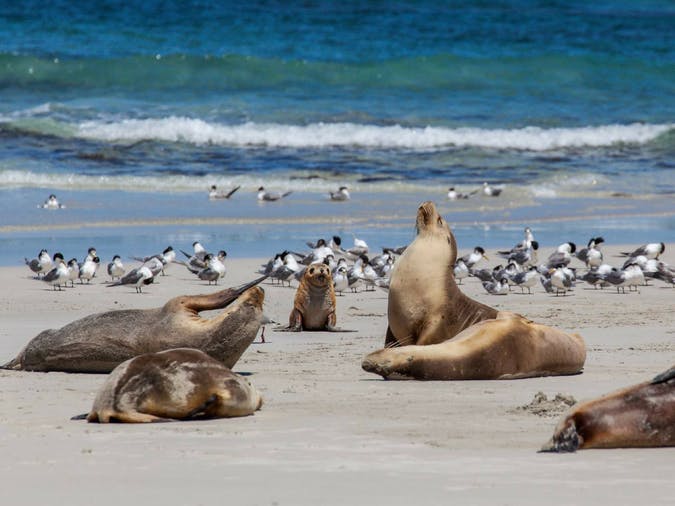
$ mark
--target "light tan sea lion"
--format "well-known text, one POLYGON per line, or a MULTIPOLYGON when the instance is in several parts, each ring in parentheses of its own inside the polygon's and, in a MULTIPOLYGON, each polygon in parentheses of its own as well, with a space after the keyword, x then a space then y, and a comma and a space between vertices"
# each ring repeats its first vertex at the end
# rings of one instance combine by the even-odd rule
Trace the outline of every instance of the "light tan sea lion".
POLYGON ((332 278, 329 266, 321 262, 317 262, 309 265, 306 269, 297 288, 293 308, 289 317, 289 326, 285 329, 291 331, 312 330, 335 330, 336 320, 336 301, 332 278))
POLYGON ((361 364, 364 369, 387 378, 407 378, 431 380, 519 378, 546 375, 573 374, 581 371, 587 354, 583 340, 578 334, 570 335, 549 327, 534 323, 519 315, 507 312, 499 312, 464 295, 455 284, 453 269, 457 255, 456 241, 447 223, 438 213, 433 202, 426 202, 419 206, 416 220, 417 236, 397 261, 397 266, 391 277, 388 304, 388 327, 385 342, 385 349, 369 354, 361 364))
POLYGON ((58 329, 45 330, 29 342, 16 358, 1 367, 14 370, 108 373, 121 363, 140 354, 176 348, 196 348, 208 354, 228 367, 232 367, 254 339, 261 325, 264 291, 255 285, 266 278, 262 277, 239 287, 227 289, 207 295, 181 296, 171 299, 161 308, 138 310, 120 310, 90 315, 58 329), (225 308, 223 312, 210 319, 200 318, 199 312, 225 308))
POLYGON ((556 427, 553 437, 542 447, 541 452, 573 452, 578 449, 601 448, 637 448, 675 446, 675 365, 667 371, 657 376, 653 380, 619 390, 596 399, 573 406, 556 427))
POLYGON ((195 349, 179 348, 155 353, 142 354, 124 362, 114 369, 99 391, 89 414, 73 419, 86 418, 88 422, 107 423, 114 422, 135 423, 246 416, 252 414, 262 406, 262 399, 256 389, 243 377, 234 373, 220 362, 195 349))

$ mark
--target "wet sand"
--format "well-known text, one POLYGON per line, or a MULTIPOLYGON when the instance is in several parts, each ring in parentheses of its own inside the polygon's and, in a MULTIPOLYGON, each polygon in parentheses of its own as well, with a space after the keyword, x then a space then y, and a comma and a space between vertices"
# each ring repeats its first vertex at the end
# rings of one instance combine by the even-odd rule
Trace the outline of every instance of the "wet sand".
MULTIPOLYGON (((159 504, 205 504, 209 503, 321 505, 344 504, 520 504, 670 504, 675 494, 674 449, 589 450, 562 455, 536 453, 550 436, 565 407, 561 402, 533 403, 536 393, 571 396, 579 402, 650 378, 675 363, 675 290, 656 280, 636 293, 617 294, 615 289, 595 290, 582 282, 566 297, 551 296, 538 285, 533 295, 510 294, 502 297, 488 295, 474 277, 463 284, 465 293, 494 307, 518 312, 543 323, 583 334, 589 350, 585 367, 581 375, 517 380, 450 382, 385 381, 360 369, 362 356, 384 345, 387 296, 384 291, 350 293, 338 298, 338 325, 357 332, 344 334, 308 332, 297 334, 273 332, 274 325, 266 326, 266 344, 252 344, 233 369, 251 374, 250 379, 265 397, 265 406, 253 416, 238 419, 143 425, 97 425, 69 419, 88 410, 105 375, 0 371, 0 470, 6 503, 118 504, 124 502, 159 504)), ((58 292, 32 278, 26 267, 0 267, 0 362, 7 362, 37 333, 104 310, 161 306, 171 296, 215 291, 179 265, 172 265, 165 276, 138 296, 132 287, 107 288, 101 276, 92 283, 58 292)), ((265 313, 282 324, 287 321, 295 290, 263 283, 266 292, 265 313)), ((250 280, 263 259, 229 259, 226 287, 250 280)), ((615 266, 623 262, 612 254, 625 248, 604 248, 606 259, 615 266)), ((672 244, 666 244, 665 262, 675 263, 672 244)))

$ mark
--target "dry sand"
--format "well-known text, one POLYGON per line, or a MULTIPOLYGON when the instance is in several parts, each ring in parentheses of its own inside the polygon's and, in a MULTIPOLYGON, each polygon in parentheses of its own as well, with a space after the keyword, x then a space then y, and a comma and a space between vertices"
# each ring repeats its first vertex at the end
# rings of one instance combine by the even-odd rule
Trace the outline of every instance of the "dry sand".
MULTIPOLYGON (((550 437, 569 397, 585 400, 649 378, 675 363, 675 290, 658 281, 636 293, 618 295, 614 289, 594 290, 581 282, 568 297, 548 296, 538 285, 534 295, 488 296, 475 278, 465 280, 464 291, 476 299, 501 309, 516 311, 543 323, 583 334, 589 351, 583 375, 498 381, 442 382, 386 381, 360 370, 361 357, 382 346, 386 327, 386 293, 380 290, 338 297, 338 324, 356 333, 276 333, 267 325, 266 344, 252 344, 234 369, 252 373, 251 381, 265 396, 264 408, 253 416, 238 419, 142 425, 98 425, 70 420, 70 416, 88 411, 104 375, 0 371, 0 470, 3 504, 237 504, 321 505, 344 504, 538 504, 672 504, 675 496, 675 449, 588 450, 565 455, 537 454, 537 450, 550 437), (538 391, 548 396, 548 402, 534 401, 538 391)), ((141 296, 128 287, 107 288, 102 279, 58 293, 30 277, 27 268, 0 268, 0 362, 10 360, 35 334, 95 312, 116 309, 160 306, 173 295, 215 291, 176 264, 141 296)), ((265 313, 283 324, 289 314, 295 290, 266 284, 265 313)), ((251 280, 261 260, 228 261, 227 286, 251 280)), ((665 261, 675 264, 674 245, 667 245, 665 261)), ((622 262, 611 253, 606 247, 606 257, 614 266, 622 262)))

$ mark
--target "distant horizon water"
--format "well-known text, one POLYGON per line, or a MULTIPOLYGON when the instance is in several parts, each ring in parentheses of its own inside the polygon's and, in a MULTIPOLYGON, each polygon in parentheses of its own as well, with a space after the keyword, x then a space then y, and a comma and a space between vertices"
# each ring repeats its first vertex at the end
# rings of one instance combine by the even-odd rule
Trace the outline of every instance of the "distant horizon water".
POLYGON ((279 250, 335 233, 363 235, 376 247, 410 241, 416 204, 434 199, 456 230, 461 247, 512 245, 527 225, 539 230, 546 244, 569 239, 584 243, 592 235, 602 234, 614 242, 675 242, 675 5, 665 1, 535 2, 515 1, 494 5, 478 1, 458 5, 426 1, 384 7, 380 2, 322 2, 294 6, 283 2, 215 3, 146 1, 75 4, 65 2, 0 4, 0 265, 13 265, 43 248, 71 250, 76 257, 94 241, 106 257, 149 253, 172 242, 185 248, 198 237, 222 244, 236 256, 270 256, 279 250), (448 202, 445 195, 451 186, 471 193, 486 181, 504 189, 498 199, 474 195, 466 201, 448 202), (255 190, 260 186, 294 192, 287 201, 262 206, 255 201, 255 190), (242 186, 228 202, 209 202, 205 194, 212 183, 223 189, 242 186), (344 183, 354 195, 349 203, 330 203, 326 195, 344 183), (54 211, 37 208, 49 193, 56 193, 67 208, 54 211))

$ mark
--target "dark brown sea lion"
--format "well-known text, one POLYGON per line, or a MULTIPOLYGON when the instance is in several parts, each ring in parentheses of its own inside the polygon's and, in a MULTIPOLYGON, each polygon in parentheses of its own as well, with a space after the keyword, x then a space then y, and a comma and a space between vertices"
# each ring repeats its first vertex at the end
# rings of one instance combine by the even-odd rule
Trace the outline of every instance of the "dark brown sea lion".
POLYGON ((581 403, 573 406, 556 427, 553 437, 541 448, 542 452, 573 452, 578 449, 601 448, 635 448, 675 446, 675 365, 667 371, 657 376, 653 380, 619 390, 594 400, 581 403))
POLYGON ((154 353, 142 354, 124 362, 116 367, 108 377, 96 396, 92 409, 86 417, 88 422, 106 423, 115 422, 135 423, 246 416, 252 414, 262 406, 262 399, 256 389, 243 377, 234 373, 220 362, 195 349, 180 348, 154 353))
POLYGON ((46 330, 31 340, 15 359, 2 367, 15 370, 108 373, 121 363, 140 354, 185 347, 199 349, 222 363, 227 367, 232 367, 254 339, 261 325, 264 291, 256 286, 265 276, 239 287, 227 289, 207 295, 181 296, 171 299, 161 308, 138 310, 119 310, 91 315, 71 323, 59 329, 46 330), (222 313, 210 319, 201 318, 198 312, 226 308, 222 313))
POLYGON ((431 380, 517 378, 546 375, 571 374, 581 372, 587 351, 580 335, 570 335, 549 327, 532 322, 517 314, 499 311, 473 300, 462 293, 454 282, 453 269, 457 255, 456 241, 447 223, 438 213, 433 202, 425 202, 419 207, 416 220, 417 236, 400 257, 391 276, 388 304, 388 326, 385 342, 385 349, 369 354, 361 364, 364 369, 387 378, 409 378, 431 380))

